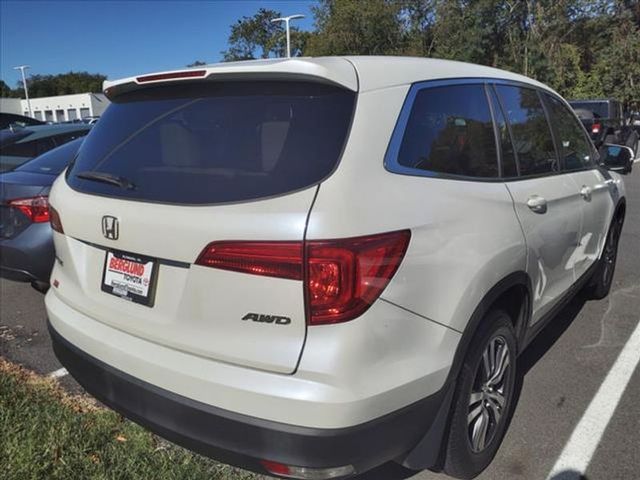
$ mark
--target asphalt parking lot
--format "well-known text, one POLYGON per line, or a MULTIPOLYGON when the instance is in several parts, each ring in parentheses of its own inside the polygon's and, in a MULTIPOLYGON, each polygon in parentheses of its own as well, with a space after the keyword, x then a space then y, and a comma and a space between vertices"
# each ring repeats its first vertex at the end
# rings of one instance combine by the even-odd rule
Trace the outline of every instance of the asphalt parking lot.
MULTIPOLYGON (((640 479, 640 369, 635 368, 634 358, 639 349, 640 323, 640 164, 636 163, 635 172, 625 178, 627 189, 627 212, 612 291, 607 300, 587 301, 579 295, 557 316, 519 359, 522 387, 518 405, 506 438, 493 463, 480 479, 541 479, 566 480, 583 478, 590 479, 623 480, 640 479), (569 471, 572 465, 584 465, 586 469, 583 477, 569 471)), ((45 375, 55 374, 64 387, 77 393, 82 390, 61 368, 52 351, 45 323, 43 296, 27 285, 0 280, 0 356, 45 375)), ((410 478, 417 480, 438 480, 446 477, 428 472, 409 472, 394 464, 388 464, 360 477, 369 480, 396 480, 410 478)))

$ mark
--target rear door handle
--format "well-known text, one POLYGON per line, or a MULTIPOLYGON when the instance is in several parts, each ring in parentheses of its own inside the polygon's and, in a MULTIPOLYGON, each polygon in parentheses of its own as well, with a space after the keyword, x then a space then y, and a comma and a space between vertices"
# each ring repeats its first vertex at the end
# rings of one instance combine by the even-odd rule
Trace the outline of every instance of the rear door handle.
POLYGON ((533 195, 528 198, 527 202, 527 206, 535 213, 542 214, 546 213, 547 209, 547 203, 546 199, 538 195, 533 195))
POLYGON ((592 193, 592 190, 589 186, 583 185, 580 191, 580 194, 586 202, 591 200, 592 193))

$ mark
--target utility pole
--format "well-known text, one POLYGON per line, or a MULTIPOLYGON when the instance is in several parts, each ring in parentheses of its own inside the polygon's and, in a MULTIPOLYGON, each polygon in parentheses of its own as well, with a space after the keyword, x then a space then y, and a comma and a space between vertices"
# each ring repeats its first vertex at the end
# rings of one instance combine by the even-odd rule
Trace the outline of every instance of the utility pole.
POLYGON ((284 21, 286 30, 286 48, 287 58, 291 58, 290 47, 290 20, 304 18, 304 15, 299 14, 295 14, 290 16, 277 18, 271 20, 272 23, 276 22, 280 22, 284 21))
POLYGON ((28 93, 28 89, 25 74, 25 69, 31 68, 27 65, 20 65, 22 66, 18 66, 14 67, 15 70, 19 70, 21 71, 22 81, 28 108, 29 116, 33 118, 30 101, 28 93))

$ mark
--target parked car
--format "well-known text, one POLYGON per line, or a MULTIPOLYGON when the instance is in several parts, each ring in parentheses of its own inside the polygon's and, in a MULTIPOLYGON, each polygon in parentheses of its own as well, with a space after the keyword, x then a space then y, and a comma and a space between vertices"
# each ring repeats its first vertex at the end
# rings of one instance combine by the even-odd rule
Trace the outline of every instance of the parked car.
POLYGON ((93 126, 84 124, 53 124, 13 129, 7 129, 0 131, 0 173, 12 170, 26 162, 56 147, 87 134, 93 126))
POLYGON ((27 126, 42 125, 45 123, 33 118, 21 115, 3 112, 0 112, 0 130, 5 129, 12 125, 22 126, 23 127, 27 126))
POLYGON ((593 141, 597 146, 604 144, 619 144, 631 147, 635 154, 640 154, 640 135, 627 120, 627 116, 624 111, 621 102, 613 99, 600 99, 596 100, 572 100, 569 102, 582 122, 590 133, 593 141))
POLYGON ((49 285, 49 279, 54 260, 54 249, 50 224, 48 198, 50 188, 54 181, 76 154, 84 138, 78 138, 29 161, 12 171, 0 174, 0 276, 16 281, 29 282, 39 291, 46 291, 49 285))
POLYGON ((57 257, 45 302, 53 345, 59 360, 85 389, 105 404, 172 441, 225 462, 285 478, 345 478, 394 459, 410 469, 440 468, 453 477, 470 478, 481 472, 496 454, 515 406, 518 356, 573 294, 584 288, 592 298, 604 298, 610 290, 626 203, 622 176, 599 165, 598 153, 569 104, 547 86, 517 74, 481 66, 431 59, 380 57, 333 57, 230 63, 107 82, 105 92, 112 102, 64 175, 52 186, 50 211, 57 257))

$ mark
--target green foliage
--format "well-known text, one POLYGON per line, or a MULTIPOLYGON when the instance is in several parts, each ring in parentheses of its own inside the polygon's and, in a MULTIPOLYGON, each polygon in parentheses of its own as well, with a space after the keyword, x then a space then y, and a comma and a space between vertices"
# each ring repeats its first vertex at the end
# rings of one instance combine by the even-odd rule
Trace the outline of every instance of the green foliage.
POLYGON ((194 67, 207 65, 207 63, 203 61, 199 60, 194 61, 194 62, 187 65, 185 66, 190 67, 194 67))
MULTIPOLYGON (((81 93, 97 93, 102 91, 102 84, 106 76, 99 74, 91 74, 87 72, 69 72, 64 74, 52 75, 30 75, 27 79, 29 94, 31 98, 81 93)), ((22 83, 20 80, 16 85, 15 91, 17 97, 23 96, 22 83)))
MULTIPOLYGON (((271 20, 281 17, 280 12, 264 8, 260 8, 254 16, 250 17, 245 16, 232 25, 228 42, 229 46, 228 50, 221 52, 225 61, 245 60, 258 58, 281 57, 285 55, 286 45, 286 37, 283 22, 272 22, 271 20)), ((308 34, 299 31, 295 26, 291 25, 290 30, 291 34, 291 56, 299 56, 306 44, 308 34)))
MULTIPOLYGON (((564 96, 580 98, 609 96, 620 99, 629 107, 640 108, 640 0, 341 0, 322 0, 314 7, 315 29, 311 32, 295 32, 301 40, 297 47, 306 55, 411 55, 452 59, 493 66, 527 75, 551 86, 564 96)), ((255 58, 257 50, 263 57, 282 55, 281 49, 275 47, 273 25, 264 22, 280 14, 262 9, 253 17, 245 17, 232 27, 226 59, 255 58)))
POLYGON ((615 16, 610 39, 601 54, 593 70, 601 81, 603 95, 618 98, 626 104, 640 109, 640 28, 629 11, 615 16))
POLYGON ((0 80, 0 97, 5 98, 20 98, 22 91, 22 86, 19 87, 21 88, 11 89, 4 81, 0 80))
POLYGON ((324 55, 374 55, 399 54, 403 52, 403 35, 402 26, 399 19, 401 3, 382 0, 368 0, 364 2, 356 0, 322 0, 313 10, 316 22, 316 32, 309 38, 305 55, 319 56, 324 55))
POLYGON ((121 479, 258 480, 262 477, 211 461, 161 440, 142 428, 126 420, 111 410, 95 407, 82 397, 69 397, 54 383, 37 377, 0 359, 0 478, 8 480, 71 479, 121 479))

